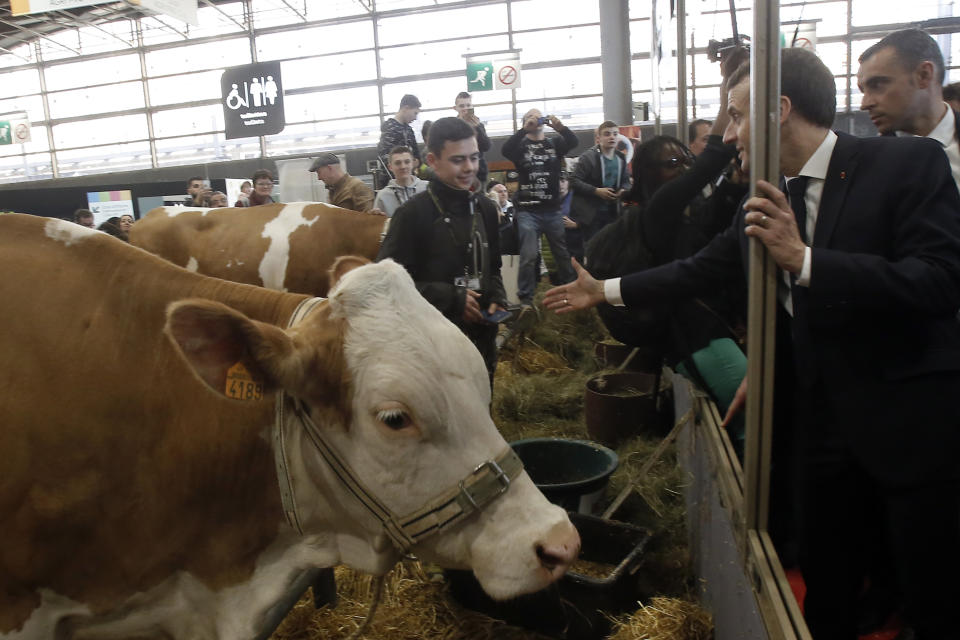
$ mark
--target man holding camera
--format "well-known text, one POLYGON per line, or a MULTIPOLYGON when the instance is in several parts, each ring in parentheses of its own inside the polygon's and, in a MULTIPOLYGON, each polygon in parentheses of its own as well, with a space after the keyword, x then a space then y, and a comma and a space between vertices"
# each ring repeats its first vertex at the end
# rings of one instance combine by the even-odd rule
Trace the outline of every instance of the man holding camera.
POLYGON ((563 216, 560 210, 559 182, 564 166, 564 156, 579 145, 576 136, 554 116, 543 116, 539 110, 532 109, 523 116, 523 125, 502 147, 502 155, 514 163, 519 174, 519 189, 516 195, 517 216, 519 232, 520 267, 518 277, 518 296, 523 306, 531 306, 536 284, 540 234, 546 235, 559 274, 560 284, 575 280, 566 243, 563 216), (543 131, 546 123, 559 134, 548 138, 543 131))

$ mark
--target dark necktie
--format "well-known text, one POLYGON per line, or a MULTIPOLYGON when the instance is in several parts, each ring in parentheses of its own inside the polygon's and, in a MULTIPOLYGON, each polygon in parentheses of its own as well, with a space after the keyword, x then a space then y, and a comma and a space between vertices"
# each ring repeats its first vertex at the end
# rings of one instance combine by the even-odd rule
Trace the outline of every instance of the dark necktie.
POLYGON ((791 207, 794 213, 800 236, 803 241, 807 244, 806 223, 807 212, 804 195, 809 181, 809 177, 801 175, 788 181, 787 184, 788 193, 791 207))

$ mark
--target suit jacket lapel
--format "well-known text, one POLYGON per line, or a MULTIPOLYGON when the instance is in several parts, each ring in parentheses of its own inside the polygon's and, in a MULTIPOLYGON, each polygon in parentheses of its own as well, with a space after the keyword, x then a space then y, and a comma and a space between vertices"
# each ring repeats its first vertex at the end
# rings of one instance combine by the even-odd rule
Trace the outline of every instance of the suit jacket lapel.
POLYGON ((827 247, 841 212, 851 182, 857 166, 858 142, 857 138, 843 133, 838 133, 838 139, 831 157, 818 210, 812 246, 819 247, 827 247))

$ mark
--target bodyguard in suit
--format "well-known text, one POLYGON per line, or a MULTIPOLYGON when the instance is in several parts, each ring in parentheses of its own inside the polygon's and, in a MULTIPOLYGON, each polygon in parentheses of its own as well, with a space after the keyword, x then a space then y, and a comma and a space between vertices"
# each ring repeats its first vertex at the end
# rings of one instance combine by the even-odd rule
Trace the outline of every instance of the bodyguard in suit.
MULTIPOLYGON (((860 109, 868 112, 874 125, 884 136, 924 136, 939 142, 948 158, 955 181, 960 188, 960 115, 946 103, 943 85, 945 74, 943 57, 937 41, 919 28, 892 32, 865 50, 859 59, 858 85, 863 95, 860 109)), ((870 588, 861 596, 861 633, 871 628, 878 628, 897 607, 899 590, 883 540, 877 539, 877 557, 869 575, 870 588)))
POLYGON ((943 57, 938 44, 929 34, 917 29, 907 29, 891 33, 865 50, 859 59, 858 85, 863 95, 860 109, 869 112, 872 121, 882 135, 911 136, 924 136, 938 141, 947 155, 955 181, 960 188, 960 113, 955 112, 944 100, 942 87, 945 76, 943 57))
MULTIPOLYGON (((940 144, 925 138, 857 138, 829 131, 835 114, 835 86, 832 74, 809 50, 789 49, 782 51, 780 115, 781 137, 780 165, 791 198, 769 183, 758 182, 759 194, 746 200, 733 225, 693 257, 620 278, 598 282, 577 264, 578 280, 549 291, 543 304, 561 313, 606 303, 636 306, 709 291, 719 283, 745 277, 749 236, 764 243, 783 272, 782 303, 787 312, 796 371, 795 394, 799 414, 804 512, 801 566, 807 587, 805 616, 816 640, 856 638, 854 600, 864 581, 864 541, 885 528, 890 536, 911 622, 922 640, 956 637, 954 580, 960 573, 960 404, 960 330, 955 315, 960 299, 960 199, 940 144), (882 506, 883 522, 874 516, 877 503, 882 506)), ((749 168, 749 69, 745 64, 729 79, 729 124, 724 140, 737 146, 744 168, 749 168)))

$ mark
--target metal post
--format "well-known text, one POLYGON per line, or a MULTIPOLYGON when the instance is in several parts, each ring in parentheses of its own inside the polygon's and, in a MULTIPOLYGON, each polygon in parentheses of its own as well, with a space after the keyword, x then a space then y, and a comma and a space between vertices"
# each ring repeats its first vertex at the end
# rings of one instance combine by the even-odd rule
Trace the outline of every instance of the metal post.
MULTIPOLYGON (((507 0, 506 4, 507 14, 508 38, 508 46, 509 50, 514 51, 514 35, 512 19, 512 4, 511 0, 507 0)), ((516 128, 518 115, 517 108, 516 89, 512 87, 511 92, 512 126, 516 128)))
MULTIPOLYGON (((852 18, 852 0, 847 0, 847 27, 845 37, 845 43, 846 57, 848 64, 846 79, 846 106, 845 113, 852 114, 854 108, 852 102, 852 63, 852 29, 853 25, 852 18)), ((854 118, 848 116, 848 133, 855 136, 854 118)))
MULTIPOLYGON (((739 539, 745 542, 746 571, 753 579, 753 585, 769 636, 786 640, 810 640, 810 635, 767 530, 773 425, 774 373, 774 357, 776 325, 777 282, 781 275, 772 257, 760 241, 751 238, 749 249, 748 350, 748 369, 749 391, 747 395, 743 534, 739 539)), ((751 50, 750 103, 750 191, 757 194, 756 181, 760 179, 779 185, 780 131, 780 38, 779 3, 775 0, 754 0, 754 34, 751 50)))
POLYGON ((380 124, 384 122, 386 115, 383 105, 383 81, 381 69, 378 26, 377 22, 378 16, 376 5, 376 0, 371 0, 371 20, 373 32, 374 48, 377 84, 380 124))
POLYGON ((601 56, 604 118, 619 123, 632 123, 632 104, 629 29, 629 8, 627 0, 598 0, 599 10, 601 41, 601 56))
POLYGON ((52 175, 55 179, 60 177, 57 155, 54 140, 52 121, 51 117, 47 87, 45 77, 45 72, 41 50, 40 42, 34 40, 34 54, 36 61, 40 86, 42 103, 46 124, 45 129, 48 141, 48 146, 50 154, 52 175))
MULTIPOLYGON (((778 270, 773 259, 760 241, 751 238, 749 254, 748 344, 748 377, 750 389, 746 405, 745 488, 745 526, 747 530, 765 530, 767 525, 772 424, 776 298, 778 270)), ((750 104, 750 191, 757 194, 756 181, 762 179, 777 185, 780 173, 779 161, 780 31, 778 2, 754 2, 754 36, 751 48, 750 104)))
POLYGON ((148 72, 145 57, 143 37, 141 20, 138 18, 134 20, 136 44, 141 71, 141 78, 146 112, 145 113, 147 124, 151 162, 151 167, 157 169, 159 165, 154 126, 152 104, 148 81, 148 72))
MULTIPOLYGON (((258 63, 258 57, 256 49, 256 38, 254 21, 252 4, 252 0, 244 0, 244 16, 247 28, 251 57, 251 63, 258 63)), ((267 158, 266 137, 262 135, 258 136, 261 158, 267 158)))
POLYGON ((654 135, 662 135, 661 115, 660 84, 659 71, 660 55, 662 43, 660 38, 657 11, 658 0, 651 0, 650 6, 651 40, 650 60, 651 64, 651 105, 654 115, 654 135))
POLYGON ((689 144, 687 122, 688 122, 687 109, 687 57, 686 34, 686 13, 685 0, 676 0, 677 54, 677 106, 678 110, 677 129, 677 138, 686 145, 689 144))
MULTIPOLYGON (((690 102, 692 110, 691 118, 697 119, 696 80, 695 62, 696 58, 695 56, 691 56, 690 61, 691 70, 690 81, 690 102)), ((696 50, 695 35, 695 30, 691 34, 691 49, 696 50)))
MULTIPOLYGON (((949 68, 952 64, 952 34, 948 32, 939 34, 935 37, 937 41, 945 62, 945 68, 949 68)), ((938 13, 938 17, 945 18, 952 17, 954 0, 939 0, 938 13)), ((851 32, 848 29, 848 34, 851 32)))

